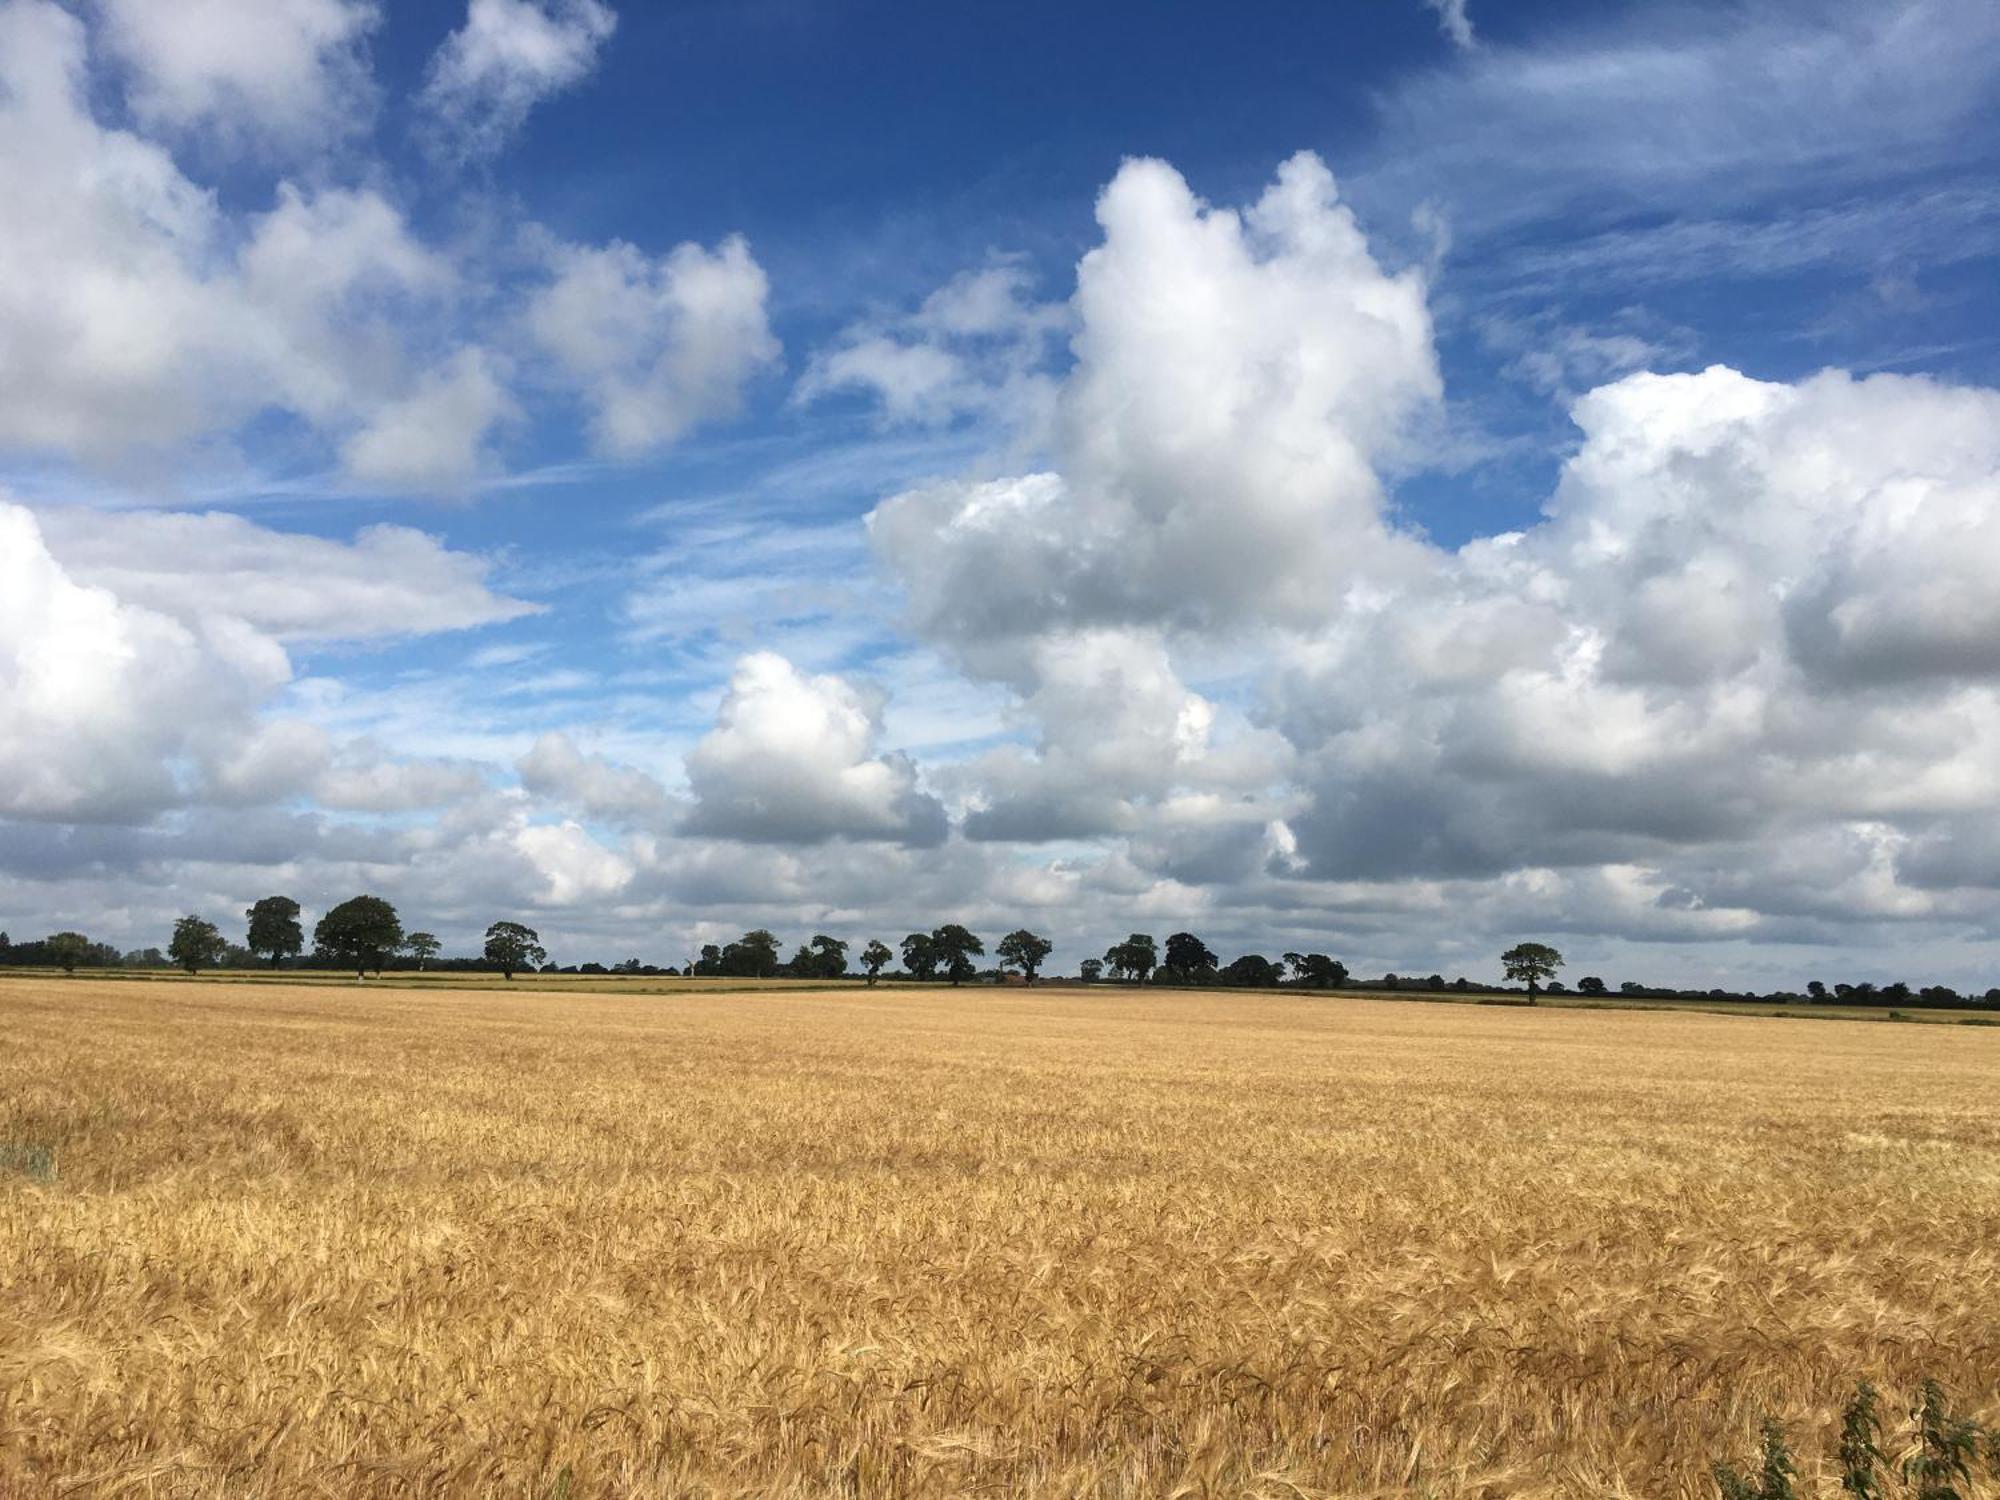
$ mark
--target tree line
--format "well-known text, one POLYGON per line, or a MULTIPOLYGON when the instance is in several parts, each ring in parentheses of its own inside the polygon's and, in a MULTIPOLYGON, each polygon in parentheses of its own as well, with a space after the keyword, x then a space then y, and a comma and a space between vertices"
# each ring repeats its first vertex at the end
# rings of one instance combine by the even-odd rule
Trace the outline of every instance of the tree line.
MULTIPOLYGON (((492 923, 476 956, 443 957, 441 941, 427 930, 405 931, 395 907, 382 897, 361 894, 330 909, 314 924, 308 951, 301 907, 288 896, 266 896, 246 910, 243 942, 229 941, 214 923, 193 914, 178 919, 165 947, 122 952, 71 930, 17 945, 0 931, 0 967, 179 967, 190 973, 216 968, 299 966, 353 968, 357 976, 391 967, 479 972, 635 975, 931 982, 1036 982, 1055 947, 1049 939, 1022 927, 997 940, 989 964, 984 940, 959 922, 907 934, 894 947, 875 937, 860 945, 819 932, 785 955, 779 938, 767 929, 752 929, 730 943, 705 945, 680 968, 639 962, 553 964, 535 929, 511 919, 492 923)), ((1275 959, 1252 951, 1226 963, 1197 935, 1181 930, 1160 943, 1149 933, 1133 932, 1099 956, 1081 959, 1075 977, 1082 982, 1185 987, 1355 989, 1511 996, 1524 984, 1530 1005, 1543 993, 1635 1000, 1696 999, 1754 1004, 2000 1009, 2000 986, 1974 996, 1940 985, 1810 982, 1800 991, 1691 990, 1624 981, 1614 988, 1598 975, 1583 976, 1570 991, 1555 976, 1566 962, 1555 948, 1539 942, 1518 943, 1500 957, 1507 984, 1497 985, 1441 975, 1355 978, 1345 963, 1322 952, 1287 951, 1275 959)))

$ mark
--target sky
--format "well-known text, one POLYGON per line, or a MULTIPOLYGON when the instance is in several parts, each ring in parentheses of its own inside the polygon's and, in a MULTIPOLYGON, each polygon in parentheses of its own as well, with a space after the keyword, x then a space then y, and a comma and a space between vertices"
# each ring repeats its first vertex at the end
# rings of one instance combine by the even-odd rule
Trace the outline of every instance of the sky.
POLYGON ((1133 931, 1197 931, 1221 954, 1330 951, 1355 969, 1496 979, 1503 947, 1540 938, 1610 982, 1798 989, 1809 979, 2000 985, 2000 9, 1980 0, 1631 4, 1474 0, 907 7, 850 0, 183 0, 0 0, 0 930, 158 946, 188 911, 235 931, 256 898, 287 893, 313 916, 365 890, 464 953, 500 918, 535 926, 558 962, 673 962, 752 927, 862 941, 961 920, 990 941, 1021 925, 1053 938, 1061 972, 1133 931))

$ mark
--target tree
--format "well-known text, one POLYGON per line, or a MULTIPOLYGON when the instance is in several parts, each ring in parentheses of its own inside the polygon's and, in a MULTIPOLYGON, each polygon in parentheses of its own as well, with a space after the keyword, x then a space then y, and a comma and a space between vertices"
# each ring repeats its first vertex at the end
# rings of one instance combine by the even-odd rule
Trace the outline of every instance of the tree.
POLYGON ((1040 967, 1052 950, 1052 942, 1025 929, 1020 929, 1006 935, 997 945, 996 954, 1003 967, 1020 968, 1027 983, 1033 984, 1040 967))
POLYGON ((416 961, 420 971, 424 969, 428 961, 436 956, 442 947, 435 935, 428 932, 419 931, 408 934, 404 943, 404 947, 416 961))
POLYGON ((944 966, 947 976, 955 986, 974 976, 976 971, 970 959, 985 954, 983 942, 962 925, 951 923, 935 929, 930 938, 935 961, 944 966))
POLYGON ((329 910, 314 927, 314 948, 343 966, 353 965, 360 980, 369 967, 379 972, 387 958, 402 946, 403 934, 395 908, 383 898, 364 894, 350 899, 329 910))
POLYGON ((814 977, 827 979, 838 978, 846 974, 848 966, 846 955, 849 947, 847 942, 823 934, 812 937, 810 944, 814 977))
POLYGON ((1345 965, 1322 953, 1288 954, 1284 956, 1285 963, 1291 967, 1295 982, 1314 988, 1333 988, 1344 984, 1349 974, 1345 965))
POLYGON ((1502 958, 1506 979, 1525 982, 1528 987, 1529 1004, 1535 1004, 1537 982, 1550 978, 1565 963, 1560 953, 1550 945, 1534 942, 1522 942, 1504 953, 1502 958))
POLYGON ((1223 969, 1220 977, 1225 984, 1242 987, 1271 987, 1277 984, 1281 976, 1280 967, 1261 955, 1253 953, 1241 956, 1223 969))
POLYGON ((1807 992, 1814 1003, 1825 1003, 1829 998, 1826 986, 1822 981, 1814 980, 1808 983, 1807 992))
POLYGON ((767 929, 752 929, 736 941, 724 946, 720 955, 718 972, 729 976, 767 978, 777 975, 780 964, 778 939, 767 929))
POLYGON ((90 940, 82 934, 72 931, 65 931, 50 935, 44 940, 42 946, 47 957, 63 969, 65 975, 73 975, 76 966, 88 957, 92 947, 90 940))
POLYGON ((190 974, 198 972, 200 968, 214 965, 223 954, 226 944, 216 925, 194 915, 187 915, 177 920, 167 951, 170 958, 190 974))
POLYGON ((860 960, 867 973, 867 982, 871 987, 876 983, 881 971, 894 957, 893 951, 879 939, 871 939, 860 953, 860 960))
POLYGON ((1599 976, 1585 976, 1577 981, 1577 988, 1580 993, 1592 996, 1602 996, 1608 992, 1606 982, 1599 976))
POLYGON ((542 964, 548 958, 535 930, 513 921, 499 921, 489 927, 485 935, 484 958, 501 969, 506 980, 511 981, 514 971, 542 964))
POLYGON ((1079 968, 1080 976, 1084 983, 1091 984, 1098 983, 1102 976, 1104 965, 1104 961, 1096 958, 1087 958, 1081 962, 1079 968))
POLYGON ((1105 964, 1115 973, 1142 984, 1157 964, 1157 950, 1154 938, 1149 934, 1133 933, 1123 942, 1108 949, 1105 955, 1105 964))
POLYGON ((902 940, 900 946, 905 971, 915 979, 928 980, 934 977, 940 957, 936 951, 931 935, 923 933, 911 933, 902 940))
POLYGON ((299 903, 287 897, 270 896, 261 899, 245 912, 247 924, 247 948, 255 955, 268 956, 271 967, 277 968, 283 958, 298 956, 304 945, 299 903))
POLYGON ((1202 984, 1214 981, 1219 960, 1194 933, 1178 932, 1169 936, 1165 944, 1162 980, 1178 984, 1202 984))

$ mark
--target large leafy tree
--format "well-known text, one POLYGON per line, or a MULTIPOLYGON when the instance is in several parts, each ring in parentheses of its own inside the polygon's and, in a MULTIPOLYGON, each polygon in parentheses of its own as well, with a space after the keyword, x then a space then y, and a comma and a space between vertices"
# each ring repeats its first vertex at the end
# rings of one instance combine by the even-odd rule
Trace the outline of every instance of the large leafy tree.
POLYGON ((996 946, 996 955, 1003 966, 1021 969, 1027 983, 1032 984, 1037 976, 1041 965, 1052 951, 1053 942, 1025 929, 1020 929, 1006 935, 996 946))
POLYGON ((483 953, 485 960, 501 969, 506 980, 511 981, 515 972, 525 968, 537 967, 547 961, 547 955, 535 930, 514 921, 498 921, 487 928, 483 953))
POLYGON ((1173 983, 1191 985, 1212 982, 1216 975, 1218 958, 1194 933, 1180 932, 1170 935, 1165 944, 1162 979, 1173 983))
POLYGON ((63 931, 51 935, 44 940, 42 946, 48 958, 63 969, 65 974, 73 974, 77 965, 88 957, 94 945, 84 934, 72 931, 63 931))
POLYGON ((359 980, 370 967, 378 971, 403 944, 403 933, 396 910, 387 900, 369 894, 348 899, 328 911, 314 927, 315 950, 344 966, 354 966, 359 980))
POLYGON ((1260 954, 1246 954, 1233 961, 1221 971, 1220 977, 1225 984, 1242 987, 1271 987, 1277 984, 1281 976, 1281 968, 1260 954))
POLYGON ((1081 979, 1087 984, 1096 983, 1101 977, 1104 966, 1103 960, 1095 958, 1087 958, 1080 963, 1079 972, 1081 979))
POLYGON ((941 957, 937 952, 931 935, 919 932, 907 935, 900 944, 904 970, 914 978, 921 980, 928 980, 934 977, 941 957))
POLYGON ((1295 983, 1312 988, 1337 988, 1346 982, 1348 971, 1344 964, 1321 953, 1286 953, 1283 962, 1289 966, 1295 983))
POLYGON ((727 976, 768 978, 778 974, 781 960, 779 942, 775 935, 764 929, 755 929, 745 933, 739 940, 724 946, 718 959, 718 972, 727 976))
POLYGON ((1564 963, 1562 955, 1552 946, 1536 942, 1523 942, 1505 952, 1502 957, 1506 978, 1527 983, 1529 1004, 1535 1004, 1538 983, 1550 979, 1564 963))
POLYGON ((868 984, 872 986, 876 983, 881 971, 895 956, 893 951, 879 939, 870 939, 859 957, 866 972, 868 984))
POLYGON ((945 968, 947 976, 955 986, 974 976, 977 972, 971 961, 974 956, 983 956, 985 952, 983 941, 960 924, 950 923, 935 929, 931 935, 932 948, 938 962, 945 968))
POLYGON ((1157 948, 1155 940, 1150 934, 1133 933, 1124 941, 1108 949, 1105 955, 1105 962, 1115 975, 1121 976, 1142 984, 1157 965, 1157 948))
POLYGON ((225 953, 227 945, 216 925, 194 915, 186 915, 177 920, 168 947, 168 957, 191 975, 202 968, 213 966, 225 953))
POLYGON ((823 979, 839 978, 846 974, 848 966, 847 953, 849 946, 847 942, 822 934, 816 934, 807 946, 811 976, 823 979))
POLYGON ((405 939, 404 948, 416 961, 420 971, 424 969, 429 961, 441 951, 440 940, 433 934, 423 931, 409 933, 405 939))
POLYGON ((283 896, 267 896, 246 910, 247 932, 246 946, 252 954, 268 958, 273 968, 277 968, 283 958, 298 956, 304 945, 299 903, 283 896))

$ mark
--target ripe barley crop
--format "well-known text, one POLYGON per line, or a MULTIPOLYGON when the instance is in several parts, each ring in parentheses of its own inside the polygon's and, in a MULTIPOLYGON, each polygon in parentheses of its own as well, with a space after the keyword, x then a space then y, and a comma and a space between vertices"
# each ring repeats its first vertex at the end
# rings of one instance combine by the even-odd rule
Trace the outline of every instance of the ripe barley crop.
POLYGON ((1932 1376, 1990 1421, 2000 1400, 2000 1039, 1956 1028, 1409 1005, 1350 1000, 992 990, 625 996, 0 980, 0 1142, 50 1167, 0 1172, 0 1495, 633 1496, 1711 1495, 1709 1460, 1747 1449, 1767 1412, 1800 1438, 1801 1493, 1830 1492, 1840 1406, 1861 1376, 1898 1392, 1932 1376))

